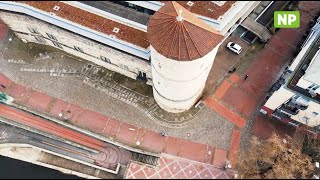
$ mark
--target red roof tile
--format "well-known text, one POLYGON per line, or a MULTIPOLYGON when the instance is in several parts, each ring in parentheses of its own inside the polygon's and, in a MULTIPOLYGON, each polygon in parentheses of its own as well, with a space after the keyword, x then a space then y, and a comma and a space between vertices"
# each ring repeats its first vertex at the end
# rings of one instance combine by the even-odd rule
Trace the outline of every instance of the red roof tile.
MULTIPOLYGON (((236 1, 229 1, 225 2, 222 6, 219 6, 211 1, 191 1, 194 3, 191 7, 188 5, 186 4, 190 1, 177 1, 177 3, 178 3, 191 12, 196 14, 214 19, 217 19, 228 11, 230 8, 236 1)), ((163 3, 169 2, 171 1, 159 1, 163 3)))
POLYGON ((73 22, 94 30, 104 33, 108 35, 113 35, 117 37, 117 38, 141 47, 146 48, 150 45, 147 38, 147 33, 145 32, 128 26, 106 18, 67 4, 62 2, 56 1, 14 1, 17 2, 22 3, 33 7, 46 12, 51 12, 62 18, 73 22), (119 33, 114 33, 113 30, 116 27, 120 29, 119 33), (57 4, 60 8, 57 12, 53 9, 57 4))
POLYGON ((151 18, 148 25, 148 38, 151 44, 156 51, 160 53, 165 57, 180 61, 188 61, 200 58, 207 54, 222 41, 223 37, 222 35, 204 22, 196 17, 195 15, 184 8, 176 2, 168 2, 155 13, 151 18), (178 22, 177 18, 179 10, 182 10, 182 14, 183 20, 178 22))

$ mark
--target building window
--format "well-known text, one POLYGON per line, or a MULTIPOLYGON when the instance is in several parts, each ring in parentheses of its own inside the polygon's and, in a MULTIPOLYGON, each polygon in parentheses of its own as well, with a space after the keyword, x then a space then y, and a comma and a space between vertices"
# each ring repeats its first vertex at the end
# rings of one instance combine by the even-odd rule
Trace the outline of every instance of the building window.
POLYGON ((36 34, 40 34, 40 33, 37 29, 33 28, 28 28, 28 30, 32 33, 36 34))
POLYGON ((45 39, 43 37, 39 36, 34 36, 34 37, 38 42, 42 43, 46 43, 45 39))
POLYGON ((61 49, 63 49, 62 44, 54 41, 51 42, 57 47, 61 49))
POLYGON ((125 70, 129 71, 129 69, 127 65, 124 65, 120 64, 120 68, 124 69, 125 70))
POLYGON ((58 41, 56 37, 54 35, 47 33, 46 33, 49 38, 53 40, 58 41))
POLYGON ((80 52, 84 53, 84 50, 83 52, 82 48, 75 46, 74 45, 74 49, 80 52))
POLYGON ((111 60, 110 59, 103 56, 100 56, 100 59, 103 61, 111 64, 111 60))

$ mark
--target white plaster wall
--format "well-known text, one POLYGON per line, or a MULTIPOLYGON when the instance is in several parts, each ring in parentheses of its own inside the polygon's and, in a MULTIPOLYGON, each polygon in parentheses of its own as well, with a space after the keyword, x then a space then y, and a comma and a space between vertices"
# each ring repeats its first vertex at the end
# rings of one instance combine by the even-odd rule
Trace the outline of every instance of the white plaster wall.
POLYGON ((188 109, 197 102, 200 97, 205 86, 205 83, 212 66, 215 57, 220 44, 213 49, 213 50, 203 57, 199 59, 191 61, 178 61, 170 59, 165 57, 159 53, 151 46, 151 57, 152 71, 154 91, 154 96, 157 102, 160 106, 168 111, 174 112, 178 112, 183 111, 188 109))
MULTIPOLYGON (((85 54, 77 51, 72 48, 68 48, 63 45, 63 50, 66 52, 107 68, 111 70, 132 78, 135 79, 139 71, 145 72, 148 78, 152 78, 150 63, 145 61, 141 59, 130 55, 116 50, 107 46, 97 43, 89 39, 80 36, 55 26, 28 16, 5 12, 0 11, 0 18, 14 31, 22 32, 30 34, 30 37, 24 36, 25 39, 31 42, 39 43, 31 34, 27 27, 34 28, 38 30, 44 37, 48 38, 47 33, 49 33, 57 37, 59 43, 66 45, 70 47, 77 46, 83 49, 84 52, 89 54, 93 56, 90 56, 85 54), (101 60, 99 56, 103 56, 109 58, 112 64, 107 63, 101 60), (129 67, 129 71, 123 69, 118 66, 125 65, 129 67)), ((51 41, 46 39, 46 45, 51 45, 49 46, 55 47, 51 41)), ((20 35, 21 38, 24 35, 20 35)))

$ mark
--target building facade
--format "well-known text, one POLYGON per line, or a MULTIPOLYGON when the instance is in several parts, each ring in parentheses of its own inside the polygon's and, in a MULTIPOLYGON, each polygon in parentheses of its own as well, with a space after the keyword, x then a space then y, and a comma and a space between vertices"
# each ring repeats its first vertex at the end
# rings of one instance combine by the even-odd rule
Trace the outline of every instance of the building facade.
POLYGON ((306 126, 314 132, 318 132, 320 129, 320 78, 320 16, 311 30, 298 55, 296 56, 291 65, 284 73, 273 87, 273 93, 262 108, 260 112, 268 115, 272 117, 291 124, 295 126, 299 126, 303 125, 306 126))
POLYGON ((148 36, 151 46, 151 60, 153 83, 153 93, 156 101, 162 108, 170 112, 179 112, 187 110, 193 106, 198 101, 202 94, 210 70, 214 61, 218 49, 224 37, 224 36, 198 18, 176 2, 168 2, 155 13, 149 22, 148 29, 148 36))
MULTIPOLYGON (((155 93, 155 97, 165 109, 173 112, 186 110, 192 106, 201 95, 207 75, 210 70, 219 45, 213 46, 210 52, 200 57, 188 62, 183 61, 179 62, 167 60, 163 54, 157 52, 148 40, 148 25, 152 15, 147 16, 136 11, 126 12, 129 8, 125 8, 117 14, 116 12, 101 3, 97 2, 93 4, 88 1, 84 2, 69 1, 48 1, 44 2, 30 1, 0 1, 0 17, 19 38, 31 42, 48 45, 107 68, 131 78, 142 80, 148 84, 153 86, 157 86, 158 93, 155 93), (181 105, 169 108, 173 104, 168 102, 164 105, 168 99, 182 102, 187 99, 193 99, 186 103, 174 103, 181 105), (157 59, 161 59, 163 67, 174 67, 171 70, 163 68, 159 71, 158 66, 154 65, 157 59), (173 70, 180 73, 180 77, 168 72, 173 70), (177 94, 176 92, 183 92, 187 89, 190 89, 191 93, 185 93, 177 94), (144 21, 138 20, 134 17, 146 17, 144 21), (156 85, 154 79, 158 80, 156 85), (201 67, 197 66, 198 61, 201 67)), ((196 1, 185 3, 177 2, 188 11, 190 10, 195 16, 222 35, 226 38, 231 33, 260 2, 250 1, 212 1, 203 3, 196 1)), ((142 8, 147 7, 156 11, 166 4, 162 2, 145 1, 144 4, 137 4, 142 8), (150 5, 155 3, 157 6, 150 5)), ((139 2, 130 2, 131 6, 139 2)), ((120 8, 117 4, 113 9, 120 8)), ((151 10, 146 12, 150 14, 151 10)))

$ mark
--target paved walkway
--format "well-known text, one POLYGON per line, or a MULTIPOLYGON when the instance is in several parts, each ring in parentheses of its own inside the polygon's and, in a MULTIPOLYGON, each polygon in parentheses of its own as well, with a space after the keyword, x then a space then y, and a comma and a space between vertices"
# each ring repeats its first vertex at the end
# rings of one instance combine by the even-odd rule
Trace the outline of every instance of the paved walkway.
MULTIPOLYGON (((237 153, 239 148, 241 129, 245 127, 246 123, 253 120, 254 122, 252 130, 252 134, 261 138, 268 138, 275 131, 282 135, 287 134, 292 136, 294 132, 294 128, 276 122, 276 123, 266 117, 259 115, 260 105, 262 104, 267 91, 271 86, 280 76, 284 69, 293 58, 296 48, 307 28, 308 24, 313 17, 304 12, 301 12, 301 26, 297 29, 280 29, 269 41, 266 47, 263 48, 257 55, 243 73, 237 71, 225 79, 221 83, 214 93, 205 100, 207 106, 208 106, 226 118, 235 125, 239 130, 235 129, 233 133, 230 154, 230 158, 233 164, 236 162, 237 153), (248 75, 247 81, 244 79, 245 75, 248 75)), ((306 1, 301 3, 299 7, 307 12, 315 14, 320 10, 320 2, 308 2, 306 1)), ((242 66, 241 61, 236 66, 242 66)), ((247 129, 244 133, 250 133, 247 129)))
MULTIPOLYGON (((228 154, 228 150, 214 147, 204 144, 202 144, 175 137, 164 137, 159 135, 159 133, 142 128, 137 127, 129 124, 87 109, 82 108, 75 104, 52 97, 40 92, 19 84, 17 84, 7 77, 0 73, 0 82, 6 86, 6 88, 1 88, 0 91, 4 92, 15 98, 16 102, 40 113, 46 114, 59 119, 63 121, 67 121, 71 123, 93 132, 104 136, 112 140, 121 142, 127 145, 155 152, 161 152, 175 156, 186 158, 184 161, 192 165, 196 161, 215 165, 215 171, 221 171, 221 175, 224 174, 221 168, 225 166, 228 154), (63 117, 59 117, 62 112, 63 117)), ((90 144, 91 140, 82 142, 81 138, 76 138, 75 141, 96 149, 101 149, 101 142, 90 144)), ((48 127, 52 125, 52 129, 55 125, 53 124, 49 125, 46 123, 38 123, 39 127, 47 126, 48 127)), ((6 31, 2 31, 1 38, 5 35, 6 31)), ((59 135, 66 134, 61 131, 59 135)), ((69 136, 73 133, 65 133, 69 136)), ((227 176, 231 177, 230 172, 227 176)), ((55 134, 60 132, 51 132, 55 134)), ((24 121, 30 124, 31 122, 24 121)), ((75 136, 69 138, 75 138, 75 136)), ((94 143, 96 140, 92 140, 94 143)))
MULTIPOLYGON (((15 74, 10 70, 5 74, 9 74, 11 78, 16 78, 14 82, 6 76, 0 73, 0 82, 8 87, 0 90, 5 92, 14 97, 17 103, 38 112, 54 117, 95 133, 99 134, 116 142, 120 142, 126 145, 137 148, 158 153, 165 153, 176 156, 218 166, 223 167, 229 155, 229 148, 231 145, 232 124, 220 117, 214 116, 215 112, 206 107, 203 114, 188 127, 176 131, 182 131, 186 138, 177 137, 177 133, 169 133, 170 136, 166 137, 160 136, 159 132, 162 128, 155 125, 150 129, 158 129, 158 131, 153 131, 140 125, 134 125, 125 121, 93 111, 82 107, 89 107, 84 104, 81 105, 73 103, 79 101, 73 101, 57 98, 35 90, 37 88, 29 88, 36 86, 35 84, 46 86, 46 89, 62 89, 62 91, 68 91, 68 95, 73 96, 75 93, 80 101, 91 103, 98 103, 101 108, 114 110, 119 114, 127 113, 121 108, 111 107, 107 104, 103 104, 102 100, 98 102, 93 99, 91 95, 79 97, 79 91, 73 86, 67 88, 56 81, 48 83, 44 77, 33 79, 25 74, 19 73, 15 74), (30 81, 29 85, 20 84, 20 80, 16 81, 22 76, 30 81), (218 144, 218 146, 209 145, 207 142, 213 142, 210 144, 218 144), (206 141, 202 141, 203 135, 206 141), (200 134, 196 133, 199 131, 203 132, 200 134), (58 116, 62 113, 63 117, 58 116), (74 90, 71 93, 70 89, 74 90)), ((140 117, 134 115, 129 117, 139 123, 140 117)), ((94 93, 91 88, 86 89, 94 93)), ((10 64, 3 61, 2 64, 10 64)), ((3 66, 2 69, 8 69, 3 66)))
POLYGON ((127 173, 127 179, 234 179, 234 171, 228 170, 217 169, 216 167, 210 165, 198 163, 192 163, 183 159, 174 157, 168 155, 164 155, 160 159, 160 163, 158 167, 154 168, 147 167, 147 166, 135 163, 130 163, 127 173))
MULTIPOLYGON (((124 91, 120 92, 110 91, 115 88, 110 89, 109 93, 87 85, 84 81, 84 77, 56 77, 50 76, 50 73, 44 72, 31 72, 21 71, 22 68, 26 68, 29 64, 13 63, 23 59, 27 63, 31 63, 34 68, 47 69, 58 68, 61 70, 74 70, 82 67, 89 63, 84 60, 81 63, 74 58, 68 57, 66 53, 60 52, 53 48, 46 48, 42 45, 38 45, 30 43, 26 44, 21 42, 18 38, 14 36, 12 41, 7 45, 8 49, 4 52, 3 60, 0 61, 0 69, 1 73, 18 84, 28 88, 44 93, 48 95, 76 105, 92 111, 98 112, 114 119, 139 127, 156 132, 165 132, 169 135, 196 142, 224 149, 230 149, 231 136, 233 125, 223 117, 216 112, 205 106, 204 105, 194 118, 182 126, 176 127, 164 125, 150 116, 150 112, 146 112, 138 107, 126 102, 129 99, 123 96, 119 99, 111 94, 125 94, 124 91), (43 54, 47 53, 46 57, 50 57, 43 60, 38 58, 40 52, 43 54), (29 50, 30 58, 27 55, 29 50)), ((178 121, 188 118, 180 114, 178 121)), ((131 79, 125 79, 126 83, 129 83, 131 79)), ((152 113, 158 112, 153 109, 152 113)), ((7 40, 2 44, 7 44, 7 40)), ((186 116, 191 115, 187 113, 186 116)))
POLYGON ((204 144, 193 142, 179 138, 169 136, 167 137, 163 137, 158 133, 128 124, 98 113, 82 108, 78 106, 56 98, 51 97, 45 94, 20 85, 16 84, 0 73, 0 81, 8 87, 1 90, 7 93, 14 98, 16 102, 39 112, 46 114, 64 121, 65 119, 72 124, 93 132, 104 136, 113 140, 127 145, 145 150, 159 153, 163 152, 172 155, 201 162, 215 165, 221 167, 223 167, 227 158, 228 150, 217 148, 204 144), (59 114, 65 112, 63 118, 59 117, 59 114))
MULTIPOLYGON (((77 105, 45 94, 15 83, 3 75, 0 75, 0 81, 6 84, 8 88, 3 90, 15 98, 18 102, 39 112, 45 113, 57 118, 61 112, 66 112, 64 116, 66 117, 67 121, 83 128, 112 139, 134 147, 156 152, 161 152, 175 156, 213 165, 221 167, 224 166, 226 159, 230 159, 234 165, 239 151, 242 132, 250 120, 254 118, 265 92, 278 77, 281 71, 292 57, 292 53, 303 33, 305 29, 305 22, 309 19, 302 14, 302 26, 297 30, 292 30, 282 29, 272 38, 267 46, 263 49, 250 65, 244 75, 236 72, 232 76, 228 76, 214 94, 206 99, 206 104, 216 112, 230 121, 234 126, 231 136, 230 150, 218 148, 208 145, 194 142, 180 138, 174 137, 161 137, 158 132, 152 131, 145 128, 138 127, 81 107, 77 105), (245 81, 243 78, 246 73, 250 77, 245 81)), ((230 70, 226 66, 225 71, 230 70)), ((261 127, 261 124, 256 125, 261 127)))

